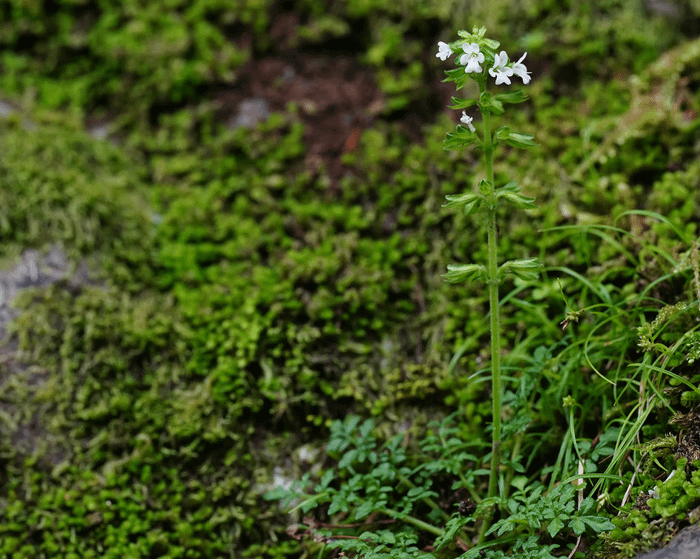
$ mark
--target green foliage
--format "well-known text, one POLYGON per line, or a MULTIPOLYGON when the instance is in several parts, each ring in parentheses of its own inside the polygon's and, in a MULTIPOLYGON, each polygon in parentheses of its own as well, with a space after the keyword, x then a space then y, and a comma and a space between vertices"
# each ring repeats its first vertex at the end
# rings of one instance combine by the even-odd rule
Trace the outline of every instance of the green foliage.
POLYGON ((132 119, 147 119, 152 107, 181 103, 196 96, 206 86, 222 82, 232 82, 236 71, 249 58, 250 50, 237 46, 228 36, 228 29, 238 24, 261 34, 267 28, 269 3, 265 0, 250 0, 236 3, 204 0, 187 2, 164 0, 144 2, 133 0, 126 2, 58 2, 55 7, 38 3, 1 2, 0 44, 3 48, 0 85, 7 92, 18 95, 30 88, 34 90, 35 101, 44 107, 57 108, 69 107, 78 113, 98 107, 124 112, 132 119))
POLYGON ((612 520, 616 527, 605 538, 608 549, 617 550, 621 557, 633 557, 637 552, 652 549, 670 538, 666 532, 669 525, 684 521, 700 501, 700 463, 696 460, 691 465, 685 457, 679 458, 668 457, 664 462, 669 470, 663 474, 666 480, 652 486, 653 477, 644 483, 639 489, 635 505, 625 507, 620 515, 612 520))
POLYGON ((322 47, 329 41, 336 41, 346 51, 356 52, 364 62, 377 70, 377 80, 386 97, 385 113, 421 108, 427 100, 428 89, 422 86, 426 72, 436 74, 438 61, 421 56, 428 44, 436 44, 435 24, 453 33, 469 22, 483 22, 498 36, 523 37, 521 47, 531 58, 551 60, 563 73, 559 89, 570 89, 566 82, 573 75, 581 78, 608 78, 615 72, 637 72, 667 48, 678 31, 673 21, 645 14, 642 3, 607 0, 591 6, 570 2, 554 5, 547 1, 522 1, 408 0, 391 3, 381 0, 332 1, 298 0, 281 8, 266 0, 240 0, 234 3, 221 0, 99 2, 95 0, 49 4, 6 1, 0 3, 1 89, 45 108, 70 109, 78 115, 96 109, 121 112, 123 124, 145 123, 163 107, 179 106, 197 101, 207 87, 235 83, 238 70, 256 53, 283 53, 291 47, 322 47), (291 37, 273 41, 274 14, 287 15, 286 9, 300 21, 291 37))
MULTIPOLYGON (((466 526, 485 514, 493 499, 473 505, 474 517, 465 510, 448 516, 443 505, 437 504, 439 485, 452 480, 449 500, 454 501, 463 489, 475 494, 479 475, 488 474, 488 470, 473 470, 479 460, 471 448, 480 445, 465 443, 454 414, 441 422, 433 422, 419 443, 419 453, 407 453, 405 436, 399 433, 381 445, 373 432, 374 422, 354 416, 332 423, 327 452, 338 464, 324 472, 318 483, 312 484, 310 473, 288 488, 279 487, 267 493, 266 500, 279 500, 283 507, 295 502, 306 516, 306 536, 329 547, 380 557, 433 557, 406 546, 431 536, 435 550, 453 549, 455 540, 468 541, 465 534, 474 529, 466 526), (366 529, 381 525, 380 514, 391 519, 391 529, 366 529), (446 521, 444 530, 421 519, 446 521), (311 510, 317 510, 313 518, 308 515, 311 510), (341 522, 327 523, 341 517, 341 522)), ((503 553, 489 548, 495 544, 505 543, 534 557, 551 557, 550 552, 561 548, 559 544, 543 545, 539 533, 544 530, 553 540, 565 530, 579 536, 587 532, 594 534, 615 528, 608 518, 596 512, 596 502, 588 496, 575 510, 576 489, 570 483, 562 483, 547 492, 542 484, 529 484, 526 476, 512 479, 512 486, 518 490, 500 504, 508 514, 489 528, 497 537, 493 542, 472 548, 464 557, 477 557, 482 549, 491 557, 504 557, 503 553)))
POLYGON ((0 204, 3 209, 0 219, 0 253, 5 258, 15 256, 25 248, 44 248, 53 243, 63 245, 74 258, 91 257, 99 269, 125 288, 134 289, 149 282, 152 276, 153 230, 152 215, 142 210, 146 196, 145 184, 146 172, 143 166, 106 142, 96 142, 85 133, 63 119, 26 130, 17 119, 0 120, 0 204))
MULTIPOLYGON (((29 367, 3 362, 0 391, 0 554, 15 557, 296 557, 302 544, 284 534, 287 518, 260 496, 272 470, 292 460, 298 480, 286 496, 320 521, 298 528, 319 540, 304 543, 316 553, 324 542, 369 557, 459 556, 473 544, 475 511, 464 516, 454 510, 484 492, 488 405, 484 381, 486 297, 476 288, 443 284, 444 262, 484 260, 485 246, 479 234, 464 235, 465 214, 438 213, 446 194, 456 201, 474 186, 474 160, 442 151, 447 118, 422 129, 423 143, 412 144, 400 126, 379 122, 363 133, 358 151, 346 156, 347 175, 336 183, 303 171, 304 131, 290 110, 253 130, 225 131, 204 92, 215 83, 231 83, 251 52, 262 55, 290 48, 270 40, 271 3, 223 1, 186 3, 0 2, 0 89, 33 106, 68 108, 79 117, 95 109, 115 111, 127 149, 91 139, 64 115, 0 121, 0 249, 6 262, 26 248, 60 243, 76 261, 86 257, 99 285, 58 285, 24 295, 16 304, 25 312, 12 328, 29 367), (319 447, 333 425, 327 461, 304 462, 293 450, 305 441, 319 447), (438 418, 458 406, 460 415, 425 429, 425 417, 438 418), (348 410, 376 418, 372 424, 347 417, 348 410), (321 524, 331 510, 341 529, 321 524), (250 48, 231 34, 251 35, 250 48)), ((512 128, 525 134, 536 132, 540 148, 524 162, 514 149, 495 167, 496 185, 520 175, 522 191, 501 195, 499 248, 504 259, 517 262, 534 253, 546 264, 538 279, 505 278, 502 346, 512 351, 505 363, 503 487, 509 491, 485 556, 551 557, 569 552, 578 531, 591 543, 617 507, 623 510, 608 540, 621 554, 662 543, 697 503, 697 469, 674 463, 680 439, 663 406, 685 411, 690 422, 697 395, 697 259, 692 245, 698 213, 696 151, 698 57, 691 42, 642 70, 669 42, 673 24, 639 14, 641 3, 463 2, 323 2, 304 0, 289 6, 300 16, 297 45, 321 49, 328 38, 354 41, 351 50, 376 69, 390 110, 414 110, 438 66, 434 54, 435 30, 484 12, 500 35, 518 37, 543 76, 512 128), (622 474, 623 484, 603 476, 577 507, 579 465, 588 477, 622 474), (607 79, 641 71, 639 83, 607 79), (660 500, 642 505, 657 484, 660 500), (511 518, 514 535, 496 534, 511 518), (535 197, 540 208, 518 213, 535 197)), ((497 94, 490 106, 517 101, 497 94)))

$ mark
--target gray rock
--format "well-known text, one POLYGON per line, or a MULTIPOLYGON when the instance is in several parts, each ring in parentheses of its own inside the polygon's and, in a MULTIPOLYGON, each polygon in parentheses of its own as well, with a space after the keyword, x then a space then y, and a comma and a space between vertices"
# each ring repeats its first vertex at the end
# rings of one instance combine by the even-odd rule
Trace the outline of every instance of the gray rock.
POLYGON ((66 279, 75 284, 83 284, 89 282, 89 275, 85 263, 80 263, 74 271, 63 249, 53 245, 45 255, 34 249, 28 249, 24 251, 15 266, 0 273, 0 340, 5 337, 9 322, 17 315, 18 311, 11 307, 11 303, 22 289, 33 287, 44 287, 62 280, 66 279), (72 270, 73 274, 69 279, 69 274, 72 270))
POLYGON ((678 19, 683 16, 681 8, 677 3, 664 0, 645 0, 646 9, 655 14, 673 19, 678 19))
POLYGON ((21 378, 20 382, 32 387, 42 386, 48 376, 48 372, 34 366, 28 367, 23 361, 18 349, 17 339, 7 337, 7 330, 10 322, 21 312, 10 304, 23 289, 47 286, 60 281, 67 281, 69 286, 80 286, 91 282, 87 265, 81 261, 76 267, 61 248, 54 245, 46 252, 33 249, 26 249, 15 262, 0 272, 0 389, 9 389, 10 397, 0 400, 0 427, 9 433, 11 446, 16 452, 27 456, 33 453, 40 444, 45 444, 46 454, 41 460, 46 467, 59 467, 67 458, 67 451, 49 435, 49 432, 36 413, 27 416, 12 397, 14 379, 21 378))
POLYGON ((681 530, 666 547, 648 553, 638 554, 636 559, 700 559, 700 525, 695 524, 687 527, 681 530))
POLYGON ((254 126, 259 122, 267 119, 270 113, 268 101, 263 98, 252 98, 244 100, 240 103, 237 114, 229 120, 228 124, 229 128, 234 129, 241 127, 250 128, 254 126))
POLYGON ((0 100, 0 117, 6 117, 18 111, 11 105, 7 103, 0 100))
POLYGON ((95 125, 88 128, 88 133, 93 137, 100 140, 104 140, 108 138, 110 131, 110 127, 109 123, 103 123, 101 124, 95 125))
MULTIPOLYGON (((0 101, 0 118, 6 118, 20 112, 17 108, 10 104, 1 100, 0 101)), ((37 128, 36 124, 30 120, 23 118, 22 121, 22 125, 25 130, 31 131, 37 128)))

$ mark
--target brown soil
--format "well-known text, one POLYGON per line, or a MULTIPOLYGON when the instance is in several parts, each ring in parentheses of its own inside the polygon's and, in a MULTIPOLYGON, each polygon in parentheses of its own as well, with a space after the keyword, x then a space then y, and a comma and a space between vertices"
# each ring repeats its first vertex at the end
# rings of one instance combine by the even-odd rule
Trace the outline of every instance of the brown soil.
MULTIPOLYGON (((214 93, 214 100, 224 119, 229 119, 237 114, 243 101, 251 99, 265 100, 272 112, 286 112, 288 103, 293 102, 298 106, 298 116, 305 126, 306 168, 315 173, 324 164, 327 173, 334 182, 348 170, 341 161, 341 156, 356 149, 362 132, 375 124, 379 118, 388 119, 397 124, 414 141, 421 141, 421 126, 433 121, 439 112, 446 112, 457 123, 459 116, 458 112, 447 108, 454 91, 453 85, 441 82, 442 74, 439 70, 425 81, 429 84, 423 94, 427 101, 400 113, 385 114, 385 99, 376 82, 373 69, 358 62, 357 57, 340 49, 330 50, 321 48, 307 49, 294 47, 298 18, 293 14, 280 14, 271 25, 271 34, 282 53, 253 57, 240 69, 235 83, 214 93)), ((436 67, 431 61, 436 53, 426 51, 423 58, 426 68, 436 67)), ((250 46, 249 41, 243 40, 243 46, 250 46)))

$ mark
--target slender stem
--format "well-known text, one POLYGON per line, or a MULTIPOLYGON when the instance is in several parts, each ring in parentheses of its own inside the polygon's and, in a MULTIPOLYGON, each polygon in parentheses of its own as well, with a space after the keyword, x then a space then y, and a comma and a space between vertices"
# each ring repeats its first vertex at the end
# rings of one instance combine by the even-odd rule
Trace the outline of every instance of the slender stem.
MULTIPOLYGON (((488 280, 491 340, 492 390, 492 452, 488 491, 488 498, 495 497, 497 492, 501 450, 501 394, 502 390, 500 372, 500 326, 498 276, 497 236, 496 215, 496 202, 494 188, 493 155, 493 146, 490 122, 490 114, 488 110, 482 110, 484 130, 484 149, 487 179, 489 184, 487 216, 488 266, 488 280)), ((482 542, 490 520, 491 513, 481 526, 479 542, 482 542)), ((482 81, 480 88, 482 92, 486 89, 482 81)))
MULTIPOLYGON (((451 516, 447 513, 433 500, 427 497, 422 499, 431 509, 438 512, 445 520, 449 520, 451 516)), ((412 488, 417 487, 412 482, 400 474, 396 474, 400 482, 405 484, 412 488)))
MULTIPOLYGON (((513 447, 511 454, 511 461, 515 462, 519 456, 520 450, 524 436, 524 432, 518 432, 514 438, 514 442, 513 447)), ((504 500, 508 498, 509 494, 510 486, 512 480, 514 476, 514 471, 512 468, 508 468, 507 472, 503 492, 504 490, 503 498, 504 500)))
MULTIPOLYGON (((435 535, 440 536, 444 534, 444 530, 443 530, 414 517, 409 515, 404 516, 400 519, 405 522, 413 525, 420 529, 431 533, 435 535)), ((391 509, 385 507, 378 510, 390 516, 396 517, 399 516, 399 513, 391 509)))

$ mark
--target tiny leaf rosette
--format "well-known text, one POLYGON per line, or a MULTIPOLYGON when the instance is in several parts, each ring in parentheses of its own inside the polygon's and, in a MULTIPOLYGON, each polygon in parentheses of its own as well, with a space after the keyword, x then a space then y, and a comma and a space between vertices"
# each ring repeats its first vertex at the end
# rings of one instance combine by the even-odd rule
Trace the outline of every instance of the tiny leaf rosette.
POLYGON ((472 145, 480 142, 476 133, 463 126, 459 125, 456 128, 456 132, 452 133, 447 133, 444 143, 444 149, 446 150, 455 149, 472 145))
POLYGON ((481 179, 478 185, 479 191, 482 195, 482 196, 487 197, 490 193, 492 189, 492 186, 490 182, 485 179, 481 179))
POLYGON ((446 208, 459 206, 463 206, 466 215, 470 215, 476 212, 484 201, 484 197, 482 195, 472 192, 459 195, 446 195, 445 197, 448 202, 442 206, 446 208))
POLYGON ((536 258, 531 258, 527 259, 523 259, 507 261, 500 266, 498 275, 500 279, 508 273, 512 274, 518 278, 528 281, 529 280, 536 280, 539 274, 539 270, 542 266, 536 258))
POLYGON ((511 132, 509 127, 502 127, 497 130, 495 134, 495 139, 513 147, 524 148, 536 147, 539 144, 533 142, 534 136, 529 134, 524 134, 511 132))
POLYGON ((483 265, 471 264, 463 264, 459 265, 447 265, 448 273, 443 276, 446 281, 453 283, 459 282, 464 280, 471 281, 485 279, 487 274, 486 269, 483 265))
POLYGON ((488 92, 485 91, 480 94, 479 102, 479 106, 482 111, 488 111, 499 116, 505 112, 502 102, 488 92))

